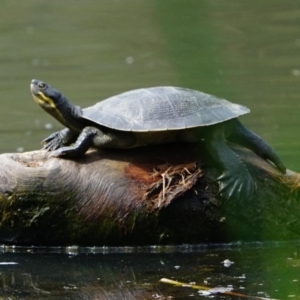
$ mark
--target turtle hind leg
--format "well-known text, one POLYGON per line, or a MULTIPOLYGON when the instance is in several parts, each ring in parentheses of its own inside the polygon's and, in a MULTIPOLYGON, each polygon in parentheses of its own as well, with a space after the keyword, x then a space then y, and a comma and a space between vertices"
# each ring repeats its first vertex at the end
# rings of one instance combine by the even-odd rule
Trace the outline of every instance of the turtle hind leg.
POLYGON ((248 169, 242 160, 227 144, 224 135, 224 128, 225 124, 224 123, 210 126, 205 129, 205 143, 207 148, 217 165, 222 168, 223 172, 221 176, 217 179, 220 184, 220 191, 221 195, 228 199, 231 198, 238 200, 245 199, 251 199, 256 188, 255 183, 248 169))
POLYGON ((286 168, 282 161, 277 154, 274 149, 270 146, 259 136, 241 124, 238 120, 234 120, 234 124, 232 128, 232 132, 229 138, 232 141, 249 149, 253 151, 261 157, 272 162, 282 173, 286 173, 286 168))

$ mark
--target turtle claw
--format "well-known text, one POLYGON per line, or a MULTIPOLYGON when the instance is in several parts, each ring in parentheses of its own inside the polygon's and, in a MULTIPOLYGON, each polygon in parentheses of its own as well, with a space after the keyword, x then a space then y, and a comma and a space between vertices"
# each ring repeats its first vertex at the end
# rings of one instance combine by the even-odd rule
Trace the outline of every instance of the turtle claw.
POLYGON ((60 137, 60 131, 56 132, 53 133, 42 141, 43 145, 45 143, 49 143, 51 141, 56 139, 60 137))
POLYGON ((51 141, 48 143, 44 144, 42 149, 44 150, 51 151, 58 150, 56 149, 60 148, 61 144, 56 141, 51 141))
POLYGON ((42 141, 43 147, 42 149, 49 151, 53 151, 63 146, 64 145, 64 141, 60 133, 61 132, 55 132, 42 141))
POLYGON ((54 151, 65 146, 69 145, 73 140, 76 136, 68 129, 63 129, 63 130, 55 132, 46 138, 42 141, 43 147, 42 149, 49 151, 54 151))
POLYGON ((256 187, 255 183, 251 177, 250 176, 246 176, 246 177, 241 174, 238 176, 234 176, 234 174, 230 174, 229 172, 226 172, 220 176, 217 180, 220 184, 220 188, 219 193, 224 197, 228 199, 235 199, 239 201, 243 199, 251 199, 256 189, 256 187))
POLYGON ((76 158, 80 156, 84 153, 85 153, 86 149, 83 150, 75 146, 70 146, 62 147, 58 149, 51 152, 49 156, 49 158, 51 157, 55 157, 72 158, 76 158))
POLYGON ((50 158, 51 157, 61 157, 65 156, 69 153, 68 149, 69 151, 69 147, 64 147, 60 148, 51 152, 48 157, 50 158))

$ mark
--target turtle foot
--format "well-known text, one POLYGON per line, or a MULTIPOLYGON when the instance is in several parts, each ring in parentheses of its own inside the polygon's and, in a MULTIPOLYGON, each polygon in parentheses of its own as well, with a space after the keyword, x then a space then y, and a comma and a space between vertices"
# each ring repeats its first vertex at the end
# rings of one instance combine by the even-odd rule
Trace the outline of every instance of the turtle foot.
POLYGON ((248 173, 247 176, 243 176, 243 174, 236 175, 229 172, 224 172, 217 180, 219 181, 220 189, 219 193, 225 198, 230 199, 235 199, 236 201, 247 200, 251 199, 256 189, 256 185, 252 178, 248 173))
POLYGON ((49 151, 53 151, 71 144, 75 140, 77 136, 77 132, 72 132, 70 129, 66 128, 65 129, 53 133, 45 139, 42 141, 43 147, 43 149, 49 151))
POLYGON ((43 147, 42 149, 49 151, 53 151, 60 148, 60 147, 64 146, 65 142, 63 138, 61 136, 59 132, 55 132, 48 137, 42 141, 43 147))
POLYGON ((73 157, 77 157, 78 155, 76 151, 75 151, 70 147, 64 147, 60 148, 51 152, 48 157, 62 157, 66 158, 73 157))

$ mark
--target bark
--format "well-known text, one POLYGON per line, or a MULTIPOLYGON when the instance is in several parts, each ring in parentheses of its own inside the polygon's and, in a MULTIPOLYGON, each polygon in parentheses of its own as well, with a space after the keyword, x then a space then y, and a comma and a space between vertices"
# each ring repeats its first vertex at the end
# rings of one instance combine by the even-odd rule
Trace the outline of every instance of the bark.
POLYGON ((231 145, 243 159, 250 170, 257 184, 257 191, 253 198, 240 201, 222 199, 218 192, 218 184, 213 180, 221 174, 201 145, 196 147, 175 144, 127 150, 111 150, 91 151, 81 158, 72 160, 53 158, 48 158, 48 153, 42 150, 18 154, 0 154, 0 243, 23 245, 68 245, 73 244, 94 246, 109 245, 136 245, 213 242, 224 242, 240 240, 249 240, 286 239, 299 238, 300 233, 299 212, 298 174, 290 171, 284 176, 272 165, 246 149, 231 145))

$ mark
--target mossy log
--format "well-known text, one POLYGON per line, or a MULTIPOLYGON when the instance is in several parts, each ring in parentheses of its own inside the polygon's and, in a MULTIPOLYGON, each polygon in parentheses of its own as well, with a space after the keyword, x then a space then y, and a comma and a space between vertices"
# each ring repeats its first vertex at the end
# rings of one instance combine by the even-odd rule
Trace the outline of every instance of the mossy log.
POLYGON ((252 198, 239 201, 223 199, 218 193, 218 185, 215 179, 221 174, 200 145, 194 148, 183 144, 168 145, 127 150, 111 150, 91 151, 79 159, 48 158, 48 153, 42 150, 18 154, 0 154, 0 242, 6 244, 31 245, 68 245, 72 244, 85 245, 134 245, 186 243, 223 242, 242 240, 294 239, 300 237, 298 174, 290 171, 284 176, 272 165, 247 149, 231 145, 246 163, 257 185, 256 195, 252 198))

